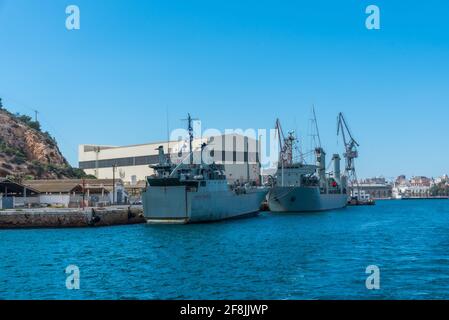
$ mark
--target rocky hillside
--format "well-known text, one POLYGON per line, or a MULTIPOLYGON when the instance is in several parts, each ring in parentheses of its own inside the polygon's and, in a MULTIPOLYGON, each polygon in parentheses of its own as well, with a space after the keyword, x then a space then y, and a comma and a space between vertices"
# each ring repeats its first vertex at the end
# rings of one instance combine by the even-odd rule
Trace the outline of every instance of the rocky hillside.
POLYGON ((39 123, 34 121, 29 117, 24 115, 13 114, 6 110, 1 103, 0 98, 0 177, 11 177, 19 180, 26 179, 76 178, 84 177, 84 171, 70 167, 67 161, 61 153, 55 140, 48 132, 42 132, 39 123))

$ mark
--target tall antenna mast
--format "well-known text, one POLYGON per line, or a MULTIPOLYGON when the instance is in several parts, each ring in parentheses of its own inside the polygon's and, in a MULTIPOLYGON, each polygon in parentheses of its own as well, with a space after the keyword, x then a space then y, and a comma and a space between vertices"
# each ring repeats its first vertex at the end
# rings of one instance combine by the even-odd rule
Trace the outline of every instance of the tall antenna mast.
POLYGON ((312 106, 313 120, 315 127, 316 132, 316 136, 318 140, 318 146, 320 149, 322 145, 321 144, 319 129, 317 121, 316 113, 315 112, 315 108, 313 104, 312 106))
POLYGON ((193 138, 194 140, 193 132, 193 128, 192 119, 190 113, 188 115, 188 123, 189 141, 190 161, 190 164, 193 164, 193 138))
POLYGON ((166 118, 167 136, 167 142, 168 146, 167 147, 168 161, 172 162, 170 161, 171 157, 170 144, 170 130, 169 119, 168 106, 166 109, 166 118))
POLYGON ((282 129, 281 124, 279 119, 276 119, 276 123, 275 127, 277 135, 278 135, 279 149, 280 150, 279 155, 279 161, 282 161, 282 157, 284 146, 283 144, 285 140, 285 137, 282 129))
POLYGON ((194 160, 193 149, 194 131, 193 126, 193 121, 199 119, 193 119, 190 114, 189 112, 188 114, 188 118, 183 120, 188 122, 189 143, 190 159, 190 164, 193 164, 194 160))

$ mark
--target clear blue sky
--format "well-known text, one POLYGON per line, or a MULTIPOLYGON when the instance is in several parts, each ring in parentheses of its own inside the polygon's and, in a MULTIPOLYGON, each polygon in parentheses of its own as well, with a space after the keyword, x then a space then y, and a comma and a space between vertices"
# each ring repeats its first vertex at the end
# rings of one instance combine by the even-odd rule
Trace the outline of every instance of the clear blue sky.
POLYGON ((359 176, 382 175, 392 177, 400 174, 437 176, 449 172, 448 124, 449 116, 449 2, 444 0, 410 1, 347 0, 337 1, 177 0, 167 1, 46 0, 42 1, 0 0, 0 95, 11 110, 31 115, 34 108, 39 109, 42 126, 56 137, 63 152, 73 165, 77 165, 77 145, 85 143, 122 145, 166 139, 166 107, 173 127, 184 125, 179 121, 188 111, 202 119, 204 127, 225 128, 272 128, 276 117, 282 118, 284 129, 298 129, 300 134, 306 135, 311 104, 316 105, 323 143, 329 154, 342 149, 336 138, 336 117, 339 110, 344 112, 360 145, 359 176), (65 6, 77 4, 81 11, 81 31, 65 30, 65 6), (365 7, 374 3, 381 8, 381 31, 365 29, 365 7))

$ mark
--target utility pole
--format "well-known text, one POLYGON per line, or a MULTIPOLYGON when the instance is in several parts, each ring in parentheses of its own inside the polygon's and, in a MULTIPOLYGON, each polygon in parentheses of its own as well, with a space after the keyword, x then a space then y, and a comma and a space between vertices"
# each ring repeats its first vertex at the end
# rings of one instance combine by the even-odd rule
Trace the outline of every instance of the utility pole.
POLYGON ((194 159, 193 154, 193 133, 192 119, 190 113, 188 115, 188 123, 189 141, 190 161, 190 164, 193 164, 194 159))
POLYGON ((38 110, 34 110, 35 116, 35 122, 38 122, 38 114, 39 114, 38 110))
POLYGON ((101 150, 102 149, 98 146, 97 145, 94 149, 96 155, 95 162, 95 175, 98 180, 99 178, 99 154, 101 150))
POLYGON ((259 138, 257 142, 256 162, 257 162, 259 177, 259 184, 260 186, 263 185, 262 180, 261 158, 262 140, 262 135, 259 135, 259 138))
POLYGON ((115 173, 117 165, 118 164, 115 164, 112 166, 113 170, 113 198, 112 205, 115 205, 116 200, 114 199, 116 198, 115 191, 115 173))
POLYGON ((81 180, 83 181, 82 186, 83 184, 83 188, 82 192, 83 190, 82 206, 83 210, 85 209, 85 179, 81 180))
POLYGON ((246 147, 245 145, 246 151, 246 158, 247 164, 246 162, 247 176, 247 183, 251 182, 250 181, 250 167, 249 160, 250 162, 249 151, 249 138, 247 137, 243 138, 246 140, 246 147))

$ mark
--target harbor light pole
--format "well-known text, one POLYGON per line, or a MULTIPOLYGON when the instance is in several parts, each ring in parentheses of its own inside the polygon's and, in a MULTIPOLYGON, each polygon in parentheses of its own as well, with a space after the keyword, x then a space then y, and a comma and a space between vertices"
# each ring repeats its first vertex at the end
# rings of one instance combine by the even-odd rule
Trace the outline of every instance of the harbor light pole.
POLYGON ((113 198, 112 205, 115 205, 115 197, 116 199, 115 192, 115 173, 117 165, 118 164, 113 164, 112 169, 113 167, 113 198))
POLYGON ((33 110, 35 114, 35 122, 38 122, 38 117, 39 111, 37 110, 33 110))

